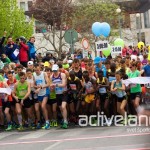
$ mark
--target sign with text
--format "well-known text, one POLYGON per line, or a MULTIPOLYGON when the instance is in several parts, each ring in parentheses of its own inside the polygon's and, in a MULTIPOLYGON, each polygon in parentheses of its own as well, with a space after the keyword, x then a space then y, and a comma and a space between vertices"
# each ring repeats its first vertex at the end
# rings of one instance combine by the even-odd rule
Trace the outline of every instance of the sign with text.
POLYGON ((95 43, 96 45, 96 51, 101 51, 109 49, 108 48, 108 41, 99 41, 95 43))
POLYGON ((122 53, 122 47, 120 46, 112 46, 112 51, 110 52, 114 54, 118 54, 122 53))
POLYGON ((88 57, 88 50, 83 49, 82 51, 83 57, 84 58, 88 57))

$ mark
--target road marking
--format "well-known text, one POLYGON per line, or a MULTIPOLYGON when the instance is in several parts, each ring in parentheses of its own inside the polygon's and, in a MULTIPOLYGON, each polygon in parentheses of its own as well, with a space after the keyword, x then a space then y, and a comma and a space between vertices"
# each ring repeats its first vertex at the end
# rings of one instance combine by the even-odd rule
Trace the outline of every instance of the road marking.
POLYGON ((60 145, 62 142, 62 141, 58 142, 57 142, 44 149, 45 150, 51 150, 52 149, 56 146, 60 145))
POLYGON ((141 136, 150 135, 150 133, 142 133, 140 134, 132 134, 118 135, 104 136, 90 137, 75 138, 60 139, 48 140, 34 141, 26 141, 22 142, 24 141, 14 142, 7 142, 3 143, 5 142, 1 143, 0 141, 0 146, 9 145, 13 145, 24 144, 28 144, 43 143, 58 142, 74 141, 85 140, 92 140, 99 139, 112 138, 127 137, 137 136, 141 136))
MULTIPOLYGON (((67 150, 89 150, 96 149, 107 148, 105 149, 110 148, 114 148, 112 149, 117 148, 127 147, 131 146, 129 147, 136 146, 144 146, 148 144, 149 146, 150 144, 150 143, 145 143, 143 144, 129 145, 125 145, 111 146, 104 146, 106 147, 103 146, 99 147, 85 148, 69 149, 64 149, 67 150)), ((147 149, 146 150, 150 148, 144 148, 146 149, 123 149, 126 150, 144 150, 147 149)))
POLYGON ((136 149, 138 148, 134 149, 125 149, 128 150, 150 150, 150 146, 149 148, 140 148, 136 149))
POLYGON ((2 140, 2 139, 7 137, 13 134, 14 133, 9 133, 3 132, 5 133, 0 133, 0 140, 2 140))
POLYGON ((45 131, 38 131, 33 133, 33 132, 24 136, 18 139, 21 139, 19 140, 26 139, 34 139, 39 138, 51 132, 49 130, 47 131, 43 130, 45 131))

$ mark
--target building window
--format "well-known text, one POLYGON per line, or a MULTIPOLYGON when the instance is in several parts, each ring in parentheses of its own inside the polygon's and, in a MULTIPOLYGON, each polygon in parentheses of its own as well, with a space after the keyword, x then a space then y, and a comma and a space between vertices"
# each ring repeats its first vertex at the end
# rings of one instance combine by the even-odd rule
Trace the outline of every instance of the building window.
POLYGON ((142 27, 141 14, 140 17, 136 17, 136 29, 141 29, 142 27))
POLYGON ((149 12, 148 11, 144 13, 144 22, 145 28, 150 28, 150 21, 149 12))
MULTIPOLYGON (((142 32, 141 35, 141 41, 145 43, 145 32, 142 32)), ((140 42, 140 36, 138 32, 137 35, 138 42, 140 42)))
POLYGON ((25 11, 26 9, 25 2, 20 2, 20 8, 25 11))

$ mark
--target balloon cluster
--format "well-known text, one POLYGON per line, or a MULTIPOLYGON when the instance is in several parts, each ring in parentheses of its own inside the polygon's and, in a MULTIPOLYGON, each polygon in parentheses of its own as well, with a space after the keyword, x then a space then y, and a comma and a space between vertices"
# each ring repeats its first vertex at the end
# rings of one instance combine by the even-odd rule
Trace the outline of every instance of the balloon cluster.
MULTIPOLYGON (((124 41, 121 39, 119 38, 114 41, 114 46, 121 46, 123 49, 124 45, 124 41)), ((107 50, 103 50, 102 52, 105 57, 108 57, 111 53, 111 47, 109 43, 108 48, 107 50)))
POLYGON ((139 42, 138 44, 138 48, 141 50, 145 45, 143 42, 139 42))
POLYGON ((92 27, 92 31, 95 36, 97 37, 101 36, 108 37, 110 33, 111 29, 109 24, 105 22, 101 23, 100 22, 97 22, 93 23, 92 27))
MULTIPOLYGON (((100 22, 97 22, 93 23, 92 27, 92 31, 95 36, 98 37, 102 36, 107 37, 110 35, 111 28, 109 24, 105 22, 101 23, 100 22)), ((123 49, 124 45, 124 41, 121 39, 119 38, 114 41, 114 46, 121 46, 123 49)), ((111 53, 111 47, 109 43, 108 48, 108 49, 102 51, 103 55, 106 57, 108 57, 111 53)))

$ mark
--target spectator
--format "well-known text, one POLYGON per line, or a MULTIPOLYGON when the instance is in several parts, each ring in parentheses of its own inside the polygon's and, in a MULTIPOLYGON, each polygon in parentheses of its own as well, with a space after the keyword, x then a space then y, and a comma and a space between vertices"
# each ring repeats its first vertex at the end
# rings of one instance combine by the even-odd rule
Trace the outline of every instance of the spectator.
POLYGON ((13 40, 11 36, 9 36, 7 40, 7 45, 5 46, 6 54, 11 61, 15 63, 19 63, 18 54, 19 56, 19 46, 13 42, 13 40))
POLYGON ((3 36, 0 40, 0 55, 3 54, 5 54, 5 49, 3 45, 6 37, 6 33, 8 32, 4 31, 4 35, 3 36))
POLYGON ((29 42, 28 40, 27 44, 29 48, 29 60, 33 60, 31 61, 35 60, 35 57, 36 49, 34 45, 35 39, 35 37, 30 37, 29 42))
POLYGON ((29 48, 27 44, 26 46, 26 41, 25 37, 20 37, 19 41, 20 45, 19 59, 20 63, 21 64, 25 67, 27 67, 28 57, 28 52, 29 48))
POLYGON ((4 64, 8 64, 12 62, 10 60, 6 55, 7 54, 2 54, 2 60, 4 64))

